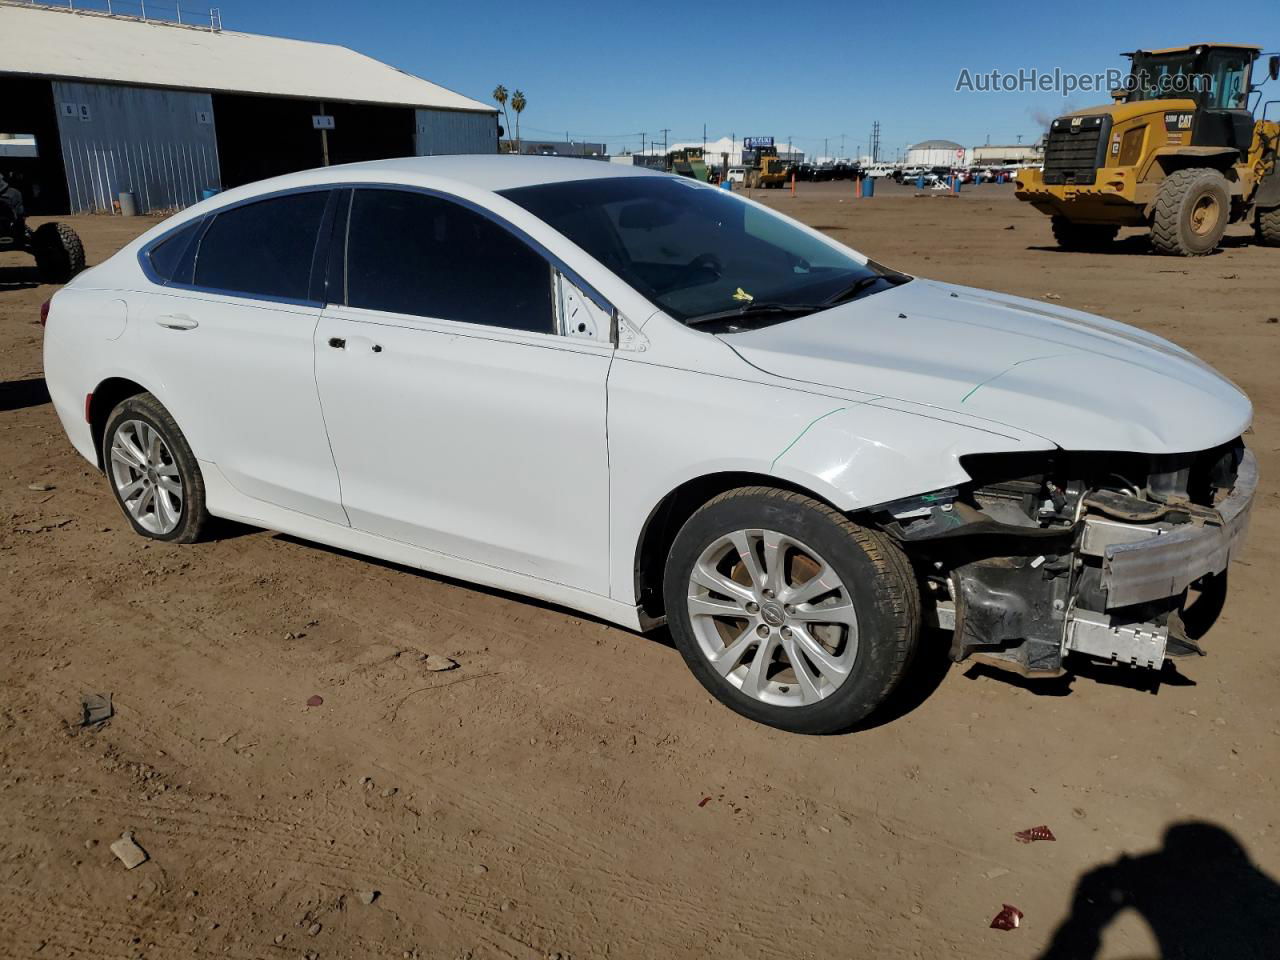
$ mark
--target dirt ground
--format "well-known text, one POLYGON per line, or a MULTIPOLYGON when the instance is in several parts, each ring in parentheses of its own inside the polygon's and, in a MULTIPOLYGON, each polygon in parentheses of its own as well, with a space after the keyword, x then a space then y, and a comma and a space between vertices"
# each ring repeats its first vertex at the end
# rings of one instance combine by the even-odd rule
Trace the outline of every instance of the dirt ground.
MULTIPOLYGON (((866 730, 838 737, 800 738, 751 724, 709 700, 669 645, 553 608, 249 529, 189 548, 149 544, 130 532, 101 478, 71 451, 43 388, 37 305, 50 295, 23 257, 0 255, 0 957, 72 958, 665 957, 1251 958, 1277 956, 1280 861, 1276 795, 1280 732, 1273 577, 1280 568, 1280 252, 1252 246, 1237 229, 1223 253, 1195 261, 1151 256, 1140 238, 1124 239, 1111 254, 1058 253, 1045 219, 996 186, 969 187, 956 199, 882 185, 875 199, 854 201, 848 183, 766 194, 766 200, 899 269, 1106 313, 1163 335, 1199 353, 1251 394, 1263 485, 1223 618, 1205 641, 1210 656, 1169 669, 1155 690, 1124 669, 1032 683, 942 660, 936 635, 895 705, 866 730), (96 731, 77 728, 82 693, 112 693, 116 717, 96 731), (151 859, 127 871, 107 846, 129 830, 151 859), (988 927, 1004 902, 1025 911, 1021 928, 1005 933, 988 927), (1058 840, 1022 845, 1012 833, 1043 823, 1058 840), (429 672, 421 653, 454 657, 456 670, 429 672)), ((150 222, 73 218, 96 263, 150 222)))

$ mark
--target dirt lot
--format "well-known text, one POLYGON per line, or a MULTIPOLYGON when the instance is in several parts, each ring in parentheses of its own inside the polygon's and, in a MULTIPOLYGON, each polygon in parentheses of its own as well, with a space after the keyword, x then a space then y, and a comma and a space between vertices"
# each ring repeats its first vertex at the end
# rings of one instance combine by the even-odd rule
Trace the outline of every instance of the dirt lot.
MULTIPOLYGON (((1121 670, 1033 684, 940 661, 935 638, 903 695, 876 727, 842 737, 798 738, 750 724, 710 701, 670 646, 562 611, 253 530, 189 548, 149 544, 130 533, 101 478, 71 452, 43 390, 37 305, 51 293, 17 255, 0 256, 0 927, 3 957, 671 957, 1274 958, 1280 909, 1277 785, 1280 731, 1273 578, 1280 566, 1280 253, 1233 240, 1221 254, 1194 262, 1154 257, 1132 239, 1105 256, 1056 252, 1045 219, 996 186, 969 188, 957 199, 882 187, 873 201, 854 201, 848 184, 821 184, 766 199, 893 267, 1102 312, 1162 334, 1197 352, 1250 392, 1258 413, 1251 438, 1264 476, 1249 543, 1205 659, 1181 663, 1153 693, 1121 670), (95 733, 77 729, 82 693, 112 692, 117 716, 95 733), (107 846, 130 829, 151 860, 127 872, 107 846), (1019 930, 988 929, 1003 902, 1026 912, 1019 930), (1047 823, 1058 842, 1015 843, 1013 831, 1047 823), (430 673, 419 654, 453 656, 457 670, 430 673)), ((94 263, 149 222, 78 218, 94 263)))

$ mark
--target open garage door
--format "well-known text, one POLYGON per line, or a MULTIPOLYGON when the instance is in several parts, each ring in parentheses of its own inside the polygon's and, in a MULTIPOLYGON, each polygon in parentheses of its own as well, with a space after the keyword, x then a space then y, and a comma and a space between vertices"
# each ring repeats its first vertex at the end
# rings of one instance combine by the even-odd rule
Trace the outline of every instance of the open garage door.
POLYGON ((43 79, 0 77, 0 134, 8 135, 0 138, 0 173, 23 193, 26 212, 30 215, 63 215, 69 212, 69 201, 51 82, 43 79))
POLYGON ((333 128, 327 132, 329 163, 335 164, 414 155, 415 112, 413 108, 363 104, 338 103, 214 93, 213 105, 223 185, 232 187, 274 176, 323 165, 323 146, 321 132, 313 127, 312 117, 323 114, 333 116, 333 128))

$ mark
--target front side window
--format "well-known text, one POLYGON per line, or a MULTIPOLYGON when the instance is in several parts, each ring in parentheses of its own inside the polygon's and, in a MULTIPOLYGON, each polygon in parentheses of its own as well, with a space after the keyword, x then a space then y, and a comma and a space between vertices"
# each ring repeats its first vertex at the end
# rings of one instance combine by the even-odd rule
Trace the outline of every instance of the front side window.
POLYGON ((328 190, 278 196, 217 212, 200 242, 195 261, 194 285, 227 293, 295 300, 308 300, 312 263, 319 228, 328 198, 328 190))
POLYGON ((554 333, 551 268, 547 261, 518 237, 486 217, 449 200, 427 194, 390 189, 362 188, 352 194, 346 239, 345 302, 348 306, 541 333, 554 333))
POLYGON ((677 319, 691 324, 754 315, 763 323, 832 305, 842 298, 874 292, 906 279, 862 260, 809 234, 787 219, 747 203, 729 193, 682 178, 635 176, 556 183, 503 191, 502 195, 528 210, 574 242, 652 302, 677 319))

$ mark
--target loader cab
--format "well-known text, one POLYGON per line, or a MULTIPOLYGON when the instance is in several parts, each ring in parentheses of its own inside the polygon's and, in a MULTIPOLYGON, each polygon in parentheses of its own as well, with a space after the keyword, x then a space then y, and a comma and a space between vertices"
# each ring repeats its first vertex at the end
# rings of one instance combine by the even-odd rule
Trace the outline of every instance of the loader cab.
POLYGON ((1230 147, 1245 155, 1252 144, 1254 121, 1249 105, 1252 66, 1261 54, 1261 47, 1201 44, 1185 47, 1154 51, 1137 51, 1127 54, 1132 62, 1125 101, 1131 103, 1152 100, 1192 100, 1197 108, 1189 115, 1184 111, 1168 111, 1165 117, 1166 130, 1170 135, 1190 131, 1189 146, 1230 147))

